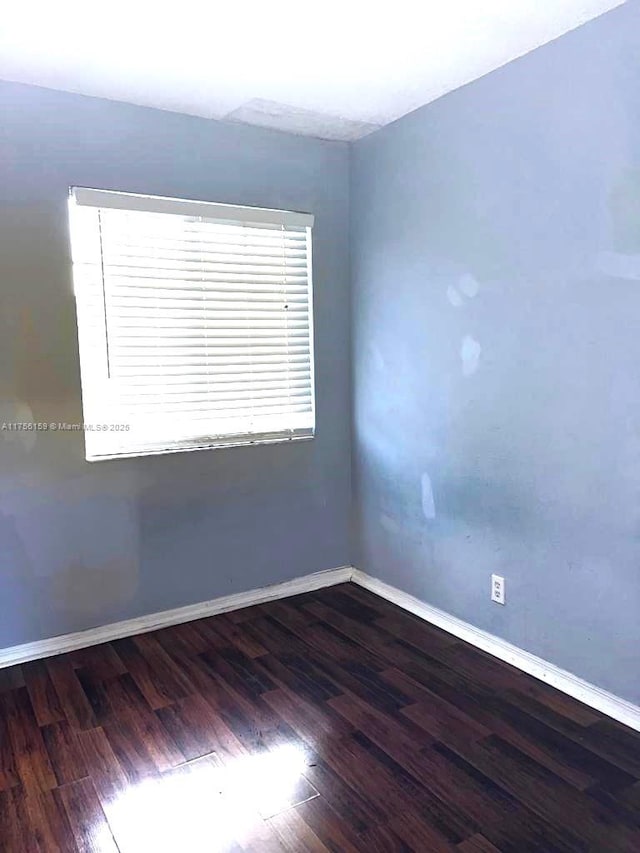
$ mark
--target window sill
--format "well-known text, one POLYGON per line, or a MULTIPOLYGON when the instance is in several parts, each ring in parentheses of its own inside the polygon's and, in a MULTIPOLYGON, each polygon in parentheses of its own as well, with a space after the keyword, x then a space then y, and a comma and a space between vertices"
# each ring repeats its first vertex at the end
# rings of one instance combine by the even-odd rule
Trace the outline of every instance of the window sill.
POLYGON ((309 441, 315 438, 315 433, 307 435, 289 436, 281 436, 270 438, 257 438, 249 440, 242 440, 234 439, 228 442, 216 442, 152 449, 145 449, 106 454, 86 456, 86 461, 90 463, 105 461, 182 453, 207 450, 218 450, 232 448, 291 443, 309 441))

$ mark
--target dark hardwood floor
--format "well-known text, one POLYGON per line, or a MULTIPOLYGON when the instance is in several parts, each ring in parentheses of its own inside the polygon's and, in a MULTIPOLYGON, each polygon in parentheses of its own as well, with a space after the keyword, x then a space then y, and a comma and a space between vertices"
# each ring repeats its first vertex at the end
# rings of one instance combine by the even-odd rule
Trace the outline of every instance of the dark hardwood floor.
POLYGON ((354 585, 348 584, 0 671, 0 849, 5 853, 36 851, 104 851, 124 853, 210 851, 458 851, 464 853, 583 851, 640 851, 640 735, 411 616, 354 585))

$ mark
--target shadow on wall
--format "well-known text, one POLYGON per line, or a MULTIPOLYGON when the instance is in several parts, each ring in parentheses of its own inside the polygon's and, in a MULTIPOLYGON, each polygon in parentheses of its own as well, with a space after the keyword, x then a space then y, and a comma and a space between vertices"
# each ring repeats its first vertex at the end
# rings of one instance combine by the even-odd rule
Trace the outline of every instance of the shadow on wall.
POLYGON ((52 487, 39 486, 37 492, 27 483, 10 487, 4 481, 0 494, 0 502, 5 508, 0 517, 0 539, 3 543, 1 572, 3 587, 7 591, 0 605, 0 646, 10 644, 4 637, 50 636, 66 631, 71 624, 76 631, 104 623, 105 614, 116 620, 125 604, 134 598, 138 589, 140 552, 137 514, 127 496, 114 494, 107 498, 90 494, 79 477, 52 487), (30 625, 22 624, 27 617, 30 625))

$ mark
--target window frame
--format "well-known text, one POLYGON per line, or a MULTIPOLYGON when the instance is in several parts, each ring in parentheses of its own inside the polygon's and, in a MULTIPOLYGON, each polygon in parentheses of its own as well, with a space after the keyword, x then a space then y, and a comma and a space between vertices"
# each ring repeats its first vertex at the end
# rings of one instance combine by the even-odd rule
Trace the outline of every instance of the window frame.
MULTIPOLYGON (((75 297, 82 391, 83 426, 85 438, 85 457, 88 462, 195 451, 199 450, 306 441, 314 439, 316 431, 313 272, 313 214, 292 211, 129 193, 72 186, 69 191, 69 229, 73 265, 72 276, 75 297), (310 426, 257 432, 231 432, 214 436, 205 433, 185 439, 167 437, 155 442, 128 443, 122 439, 120 449, 115 449, 115 441, 110 452, 96 452, 95 434, 111 430, 96 429, 96 423, 88 421, 99 411, 93 402, 95 390, 90 386, 108 381, 108 369, 96 367, 98 347, 89 339, 91 330, 87 310, 89 301, 86 269, 97 264, 81 260, 80 237, 74 227, 74 215, 77 207, 174 214, 197 217, 220 224, 305 228, 306 232, 305 242, 310 396, 310 426)), ((101 320, 104 327, 105 354, 109 346, 103 250, 100 243, 101 286, 104 306, 101 320)), ((116 432, 126 437, 126 429, 117 429, 124 425, 108 424, 116 432)))

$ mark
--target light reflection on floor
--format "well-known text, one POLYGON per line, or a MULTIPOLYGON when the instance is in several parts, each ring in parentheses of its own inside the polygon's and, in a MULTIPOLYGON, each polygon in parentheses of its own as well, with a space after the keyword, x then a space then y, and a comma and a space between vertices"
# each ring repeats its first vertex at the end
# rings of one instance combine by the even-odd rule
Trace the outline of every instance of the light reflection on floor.
POLYGON ((306 755, 294 745, 284 745, 270 751, 234 759, 223 764, 214 756, 208 756, 180 766, 158 777, 146 779, 118 795, 105 806, 105 813, 123 853, 165 853, 206 851, 210 853, 227 850, 249 839, 263 821, 287 808, 316 796, 317 792, 303 776, 306 765, 306 755))

